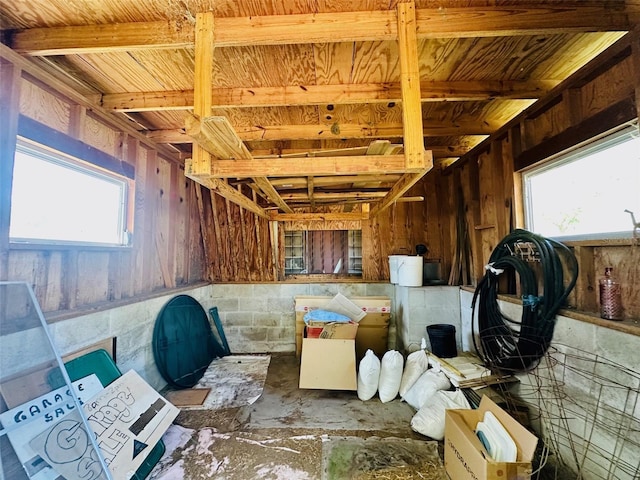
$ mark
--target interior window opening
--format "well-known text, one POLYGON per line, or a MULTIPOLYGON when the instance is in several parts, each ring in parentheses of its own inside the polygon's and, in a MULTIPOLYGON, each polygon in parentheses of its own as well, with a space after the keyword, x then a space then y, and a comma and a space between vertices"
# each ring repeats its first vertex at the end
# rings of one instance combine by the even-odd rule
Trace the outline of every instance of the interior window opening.
POLYGON ((285 231, 285 275, 303 275, 326 274, 357 276, 362 276, 362 236, 360 230, 343 231, 285 231))

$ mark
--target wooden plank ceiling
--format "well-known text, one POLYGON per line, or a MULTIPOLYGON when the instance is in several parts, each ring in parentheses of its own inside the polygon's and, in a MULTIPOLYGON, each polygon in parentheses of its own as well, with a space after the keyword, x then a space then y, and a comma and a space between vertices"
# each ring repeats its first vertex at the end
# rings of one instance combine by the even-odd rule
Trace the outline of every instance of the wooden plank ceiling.
POLYGON ((127 120, 156 142, 169 145, 184 164, 186 175, 257 214, 272 219, 332 211, 361 218, 378 213, 396 201, 414 201, 403 195, 432 168, 450 164, 632 29, 638 18, 639 5, 635 1, 419 0, 412 1, 376 0, 283 0, 279 2, 247 0, 0 0, 4 43, 71 84, 101 108, 127 120))

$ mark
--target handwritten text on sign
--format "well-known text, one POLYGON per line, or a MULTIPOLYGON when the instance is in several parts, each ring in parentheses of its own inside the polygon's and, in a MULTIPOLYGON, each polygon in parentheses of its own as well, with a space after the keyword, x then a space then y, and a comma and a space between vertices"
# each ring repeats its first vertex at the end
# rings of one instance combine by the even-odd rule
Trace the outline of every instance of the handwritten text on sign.
MULTIPOLYGON (((127 479, 131 478, 178 414, 178 409, 165 400, 134 371, 129 371, 86 402, 83 408, 104 459, 114 480, 127 479)), ((67 478, 81 478, 85 480, 97 480, 101 478, 91 452, 89 438, 78 417, 68 416, 31 442, 32 447, 50 463, 59 473, 67 478)))

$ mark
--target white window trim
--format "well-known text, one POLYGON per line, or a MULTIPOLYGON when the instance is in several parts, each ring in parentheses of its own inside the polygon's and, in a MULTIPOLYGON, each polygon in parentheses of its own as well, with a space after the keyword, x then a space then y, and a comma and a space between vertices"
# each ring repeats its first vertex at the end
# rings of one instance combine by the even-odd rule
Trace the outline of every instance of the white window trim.
POLYGON ((119 186, 121 190, 119 201, 120 207, 118 222, 118 228, 120 239, 119 243, 79 241, 60 239, 9 237, 10 246, 20 246, 29 245, 40 246, 44 245, 67 246, 76 246, 120 248, 130 247, 131 241, 131 234, 127 229, 129 220, 128 218, 129 182, 127 178, 94 165, 89 162, 84 161, 26 138, 18 137, 16 145, 16 153, 18 152, 82 173, 119 186))
MULTIPOLYGON (((532 222, 532 201, 529 194, 530 189, 528 183, 531 176, 547 171, 580 158, 605 150, 625 141, 630 137, 640 138, 640 133, 637 119, 632 122, 626 123, 587 142, 556 154, 546 159, 542 165, 533 166, 522 172, 522 182, 524 201, 525 228, 531 228, 532 222)), ((633 232, 630 221, 628 230, 613 232, 608 232, 580 235, 567 235, 550 237, 556 240, 564 242, 591 240, 624 239, 629 239, 633 237, 633 232)), ((637 217, 640 212, 635 212, 637 217)))

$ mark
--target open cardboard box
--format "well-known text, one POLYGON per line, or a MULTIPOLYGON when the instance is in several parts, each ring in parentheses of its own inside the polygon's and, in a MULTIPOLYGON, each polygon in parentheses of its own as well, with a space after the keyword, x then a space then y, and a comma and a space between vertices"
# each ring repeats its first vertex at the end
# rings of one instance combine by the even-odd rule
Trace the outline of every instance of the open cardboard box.
MULTIPOLYGON (((368 349, 373 350, 380 359, 388 349, 388 333, 390 320, 391 302, 390 297, 378 296, 367 296, 363 297, 352 297, 348 299, 367 313, 358 323, 355 346, 356 350, 356 360, 359 361, 365 354, 368 349)), ((324 308, 333 297, 323 296, 305 296, 297 295, 295 299, 296 329, 296 356, 300 357, 302 349, 302 341, 304 337, 304 315, 310 310, 318 308, 324 308)))
MULTIPOLYGON (((317 338, 328 339, 341 339, 354 340, 356 337, 359 325, 355 322, 342 323, 334 322, 323 322, 325 323, 314 322, 314 327, 323 326, 317 338)), ((305 335, 306 337, 310 337, 312 335, 305 335)), ((309 329, 309 325, 305 328, 309 329)))
POLYGON ((536 436, 531 433, 500 407, 487 397, 483 395, 478 410, 446 410, 445 419, 445 437, 444 454, 445 468, 448 475, 452 480, 530 480, 532 471, 532 463, 538 440, 536 436), (517 462, 495 462, 488 455, 475 433, 475 429, 478 422, 482 421, 486 411, 491 411, 505 428, 513 439, 517 447, 517 462))

